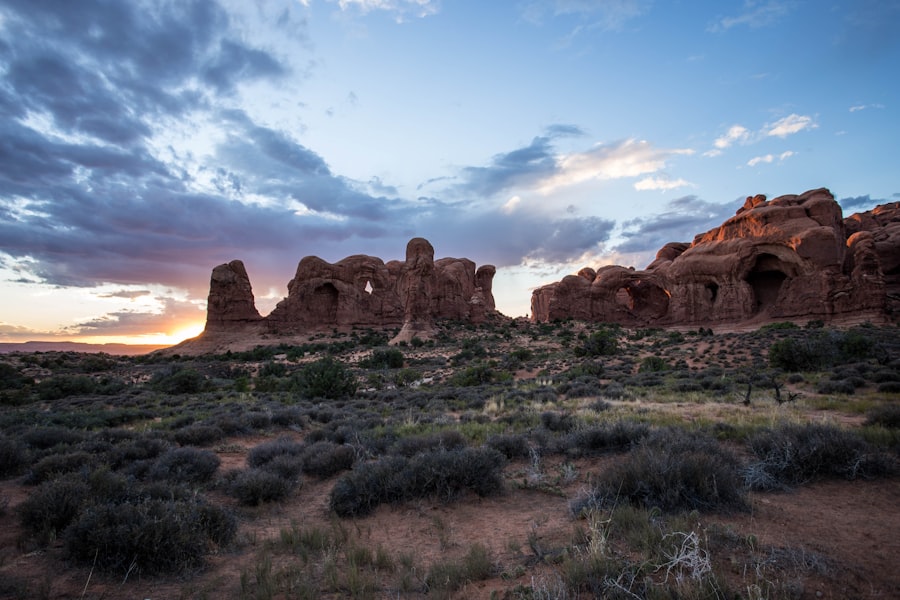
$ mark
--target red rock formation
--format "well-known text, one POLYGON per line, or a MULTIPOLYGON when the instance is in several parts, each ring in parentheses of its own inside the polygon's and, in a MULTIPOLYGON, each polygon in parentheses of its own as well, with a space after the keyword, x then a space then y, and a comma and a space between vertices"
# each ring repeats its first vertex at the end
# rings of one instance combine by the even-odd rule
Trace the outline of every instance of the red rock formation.
POLYGON ((478 323, 495 310, 491 286, 495 268, 487 264, 476 271, 475 263, 467 259, 444 258, 434 261, 434 249, 427 240, 417 237, 408 243, 405 261, 391 261, 385 264, 380 258, 361 255, 351 256, 333 264, 314 256, 305 257, 299 263, 294 277, 288 284, 288 294, 266 318, 260 317, 255 308, 250 282, 242 263, 237 261, 214 268, 211 283, 206 331, 235 331, 250 326, 274 333, 290 334, 351 327, 402 327, 397 341, 430 336, 436 319, 453 319, 478 323))
POLYGON ((261 317, 257 311, 250 281, 243 263, 239 259, 216 267, 212 271, 208 301, 206 331, 223 331, 241 327, 261 321, 261 317))
POLYGON ((852 215, 843 221, 848 235, 848 246, 853 242, 863 256, 857 257, 856 262, 850 264, 855 268, 865 268, 869 274, 874 270, 875 262, 879 266, 884 278, 887 307, 889 313, 895 316, 900 315, 900 201, 879 206, 870 211, 852 215))
POLYGON ((671 243, 663 247, 645 271, 606 266, 595 271, 585 268, 578 274, 535 290, 532 297, 532 320, 542 321, 566 318, 614 322, 629 325, 722 325, 782 320, 839 319, 846 316, 879 320, 885 317, 889 295, 898 293, 890 287, 900 284, 897 268, 900 259, 900 210, 895 203, 844 221, 839 205, 828 190, 822 189, 766 200, 764 196, 749 197, 733 218, 714 229, 697 236, 691 244, 671 243))

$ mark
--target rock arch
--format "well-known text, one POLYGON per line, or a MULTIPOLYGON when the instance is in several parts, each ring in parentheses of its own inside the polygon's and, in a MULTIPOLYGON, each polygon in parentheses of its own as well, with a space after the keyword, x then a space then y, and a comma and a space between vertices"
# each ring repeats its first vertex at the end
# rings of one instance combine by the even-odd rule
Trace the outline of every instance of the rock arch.
POLYGON ((327 281, 314 289, 309 307, 311 320, 314 323, 337 323, 337 317, 339 301, 339 293, 335 285, 327 281))
POLYGON ((758 255, 747 275, 745 280, 751 287, 753 294, 753 314, 769 310, 777 304, 780 291, 785 281, 789 278, 788 274, 789 270, 777 256, 767 253, 763 253, 758 255))

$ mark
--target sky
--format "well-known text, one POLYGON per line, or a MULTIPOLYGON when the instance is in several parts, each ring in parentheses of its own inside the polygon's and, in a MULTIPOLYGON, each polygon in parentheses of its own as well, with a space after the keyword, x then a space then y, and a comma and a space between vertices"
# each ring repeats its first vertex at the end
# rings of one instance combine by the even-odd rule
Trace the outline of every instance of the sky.
POLYGON ((202 331, 210 273, 215 266, 238 258, 244 262, 262 315, 284 297, 299 260, 311 254, 332 262, 357 253, 402 261, 409 238, 427 237, 439 257, 463 257, 498 267, 493 289, 498 310, 511 317, 528 316, 532 290, 585 267, 615 264, 644 268, 667 241, 687 241, 727 219, 753 194, 775 197, 827 186, 848 214, 900 199, 900 37, 900 0, 868 0, 0 0, 0 341, 67 340, 93 342, 174 343, 202 331))

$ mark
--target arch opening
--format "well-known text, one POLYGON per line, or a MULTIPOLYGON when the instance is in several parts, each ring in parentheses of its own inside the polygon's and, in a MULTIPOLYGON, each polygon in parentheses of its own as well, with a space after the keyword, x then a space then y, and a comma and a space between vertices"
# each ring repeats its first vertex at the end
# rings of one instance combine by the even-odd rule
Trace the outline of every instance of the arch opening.
POLYGON ((746 277, 746 281, 752 288, 754 300, 754 313, 768 310, 776 306, 781 289, 788 276, 784 271, 781 262, 776 256, 769 254, 762 254, 757 257, 753 267, 746 277))
POLYGON ((339 294, 337 288, 331 283, 326 283, 316 288, 313 292, 310 304, 310 314, 314 322, 329 324, 336 322, 339 294))
POLYGON ((653 283, 634 279, 618 290, 616 294, 616 301, 621 305, 627 308, 631 313, 640 318, 648 320, 660 318, 667 313, 669 306, 669 293, 661 287, 653 283))

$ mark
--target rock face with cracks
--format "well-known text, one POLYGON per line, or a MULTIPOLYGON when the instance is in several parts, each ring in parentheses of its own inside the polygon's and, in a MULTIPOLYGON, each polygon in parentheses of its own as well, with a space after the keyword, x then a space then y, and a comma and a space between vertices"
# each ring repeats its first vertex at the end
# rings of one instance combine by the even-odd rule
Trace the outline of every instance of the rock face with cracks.
POLYGON ((248 275, 240 260, 215 267, 212 272, 205 333, 251 331, 278 334, 292 334, 351 327, 402 327, 394 341, 408 341, 415 337, 427 338, 433 333, 435 320, 448 319, 479 323, 496 311, 491 287, 495 268, 489 264, 476 269, 475 263, 468 259, 446 258, 435 260, 433 246, 424 238, 415 238, 408 243, 405 260, 385 263, 379 258, 363 255, 350 256, 333 264, 314 256, 305 257, 299 263, 294 277, 288 284, 288 294, 267 317, 261 317, 256 309, 248 275))
POLYGON ((798 195, 785 195, 769 201, 762 195, 748 198, 735 215, 718 227, 695 237, 692 243, 668 243, 644 271, 612 265, 595 270, 589 268, 533 291, 532 320, 541 321, 571 318, 589 321, 612 322, 630 326, 702 326, 754 324, 782 320, 871 320, 877 322, 900 313, 900 203, 893 203, 844 219, 839 205, 827 189, 817 189, 798 195))

